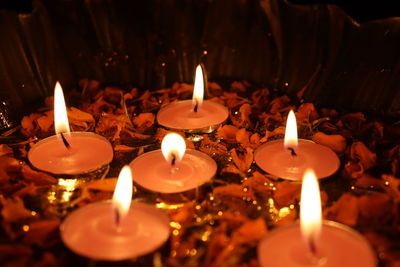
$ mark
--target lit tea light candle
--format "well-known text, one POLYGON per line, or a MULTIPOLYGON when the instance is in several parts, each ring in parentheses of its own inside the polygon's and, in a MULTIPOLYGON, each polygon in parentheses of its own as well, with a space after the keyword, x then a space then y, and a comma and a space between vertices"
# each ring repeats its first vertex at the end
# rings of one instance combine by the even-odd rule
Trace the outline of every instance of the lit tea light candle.
POLYGON ((190 149, 186 149, 186 145, 184 139, 179 135, 175 133, 170 133, 164 137, 160 150, 151 151, 140 156, 135 159, 130 163, 133 173, 133 180, 139 185, 151 191, 162 193, 178 193, 194 189, 213 178, 216 172, 217 168, 216 162, 209 156, 199 151, 190 149))
POLYGON ((104 202, 99 202, 90 204, 71 213, 62 224, 60 228, 62 240, 67 247, 74 252, 82 256, 96 260, 113 261, 132 259, 148 254, 156 250, 166 242, 170 234, 169 220, 165 213, 152 206, 142 203, 134 203, 130 206, 132 195, 132 179, 130 167, 125 166, 121 171, 117 182, 112 201, 104 202))
POLYGON ((269 173, 284 179, 291 180, 301 180, 303 174, 307 168, 311 168, 315 171, 317 178, 322 178, 327 177, 336 172, 340 165, 340 161, 335 152, 333 152, 330 148, 314 143, 313 141, 297 138, 297 128, 296 119, 293 111, 290 111, 288 116, 284 140, 275 140, 264 144, 257 148, 254 155, 255 162, 260 168, 269 173))
POLYGON ((90 172, 108 165, 113 160, 113 150, 111 144, 103 137, 94 133, 88 132, 70 132, 67 113, 62 88, 58 82, 56 83, 54 97, 54 120, 56 135, 44 139, 35 144, 28 152, 28 158, 32 165, 36 168, 43 171, 58 175, 75 175, 90 172))
POLYGON ((344 225, 330 221, 321 221, 321 203, 317 178, 312 170, 307 170, 304 176, 303 180, 301 196, 300 217, 300 226, 298 223, 277 228, 266 235, 261 241, 258 246, 258 257, 260 265, 264 267, 270 266, 279 267, 313 266, 330 267, 373 267, 377 265, 375 254, 370 245, 364 237, 354 230, 344 225))
POLYGON ((167 105, 158 112, 157 116, 157 120, 160 125, 173 130, 190 132, 195 133, 208 133, 213 131, 227 120, 229 113, 226 107, 218 103, 211 101, 203 101, 204 89, 204 79, 202 65, 198 65, 196 71, 194 87, 192 100, 181 101, 167 105))

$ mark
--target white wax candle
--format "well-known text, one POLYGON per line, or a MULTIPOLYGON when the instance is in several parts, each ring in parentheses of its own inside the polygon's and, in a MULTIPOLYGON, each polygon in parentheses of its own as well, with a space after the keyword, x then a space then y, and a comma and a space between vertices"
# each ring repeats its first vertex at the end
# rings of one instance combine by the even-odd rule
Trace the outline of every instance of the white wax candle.
POLYGON ((107 202, 100 202, 94 203, 79 209, 69 215, 60 227, 61 237, 65 245, 74 252, 85 257, 98 260, 113 261, 132 259, 153 252, 166 242, 170 234, 169 220, 165 213, 152 206, 142 203, 133 203, 129 211, 117 228, 115 221, 115 217, 113 216, 115 211, 111 201, 107 202))
POLYGON ((187 191, 195 188, 210 180, 215 175, 217 168, 215 161, 210 157, 202 152, 190 149, 187 149, 182 159, 173 167, 169 164, 167 162, 162 154, 161 150, 152 151, 144 154, 133 160, 130 164, 133 179, 136 183, 145 188, 152 191, 164 193, 177 193, 187 191))
POLYGON ((159 124, 167 128, 174 130, 196 132, 211 132, 227 120, 229 113, 226 107, 218 103, 211 101, 203 101, 202 106, 198 108, 197 112, 194 113, 192 99, 170 104, 160 110, 157 115, 157 120, 159 124))
POLYGON ((317 256, 313 256, 302 235, 299 224, 293 224, 275 229, 266 235, 260 242, 258 248, 258 256, 259 262, 261 267, 301 267, 308 266, 331 267, 373 267, 377 265, 375 254, 368 242, 360 234, 348 227, 338 223, 330 221, 325 221, 322 226, 320 238, 317 249, 317 256))
POLYGON ((307 168, 312 168, 318 178, 328 177, 336 172, 340 165, 339 157, 333 151, 327 147, 320 145, 308 140, 300 139, 298 141, 298 146, 296 149, 297 156, 293 156, 284 146, 284 140, 276 140, 265 143, 256 149, 254 156, 255 162, 260 168, 269 173, 284 179, 293 180, 302 180, 303 174, 307 168))
POLYGON ((60 175, 64 174, 71 175, 86 173, 97 169, 110 163, 113 158, 113 150, 111 144, 103 137, 94 133, 88 132, 71 132, 69 137, 66 133, 65 137, 70 144, 70 149, 66 148, 60 136, 52 136, 42 140, 35 144, 28 152, 28 159, 35 168, 47 172, 60 175))

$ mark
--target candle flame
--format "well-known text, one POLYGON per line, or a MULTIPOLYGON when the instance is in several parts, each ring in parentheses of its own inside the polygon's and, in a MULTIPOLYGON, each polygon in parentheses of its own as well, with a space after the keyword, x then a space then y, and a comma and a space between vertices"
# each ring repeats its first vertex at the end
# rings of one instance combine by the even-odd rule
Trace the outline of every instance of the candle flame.
POLYGON ((302 187, 301 194, 300 217, 301 232, 308 245, 309 245, 311 250, 315 250, 318 238, 321 230, 322 222, 322 215, 320 194, 318 181, 314 172, 312 169, 307 169, 303 177, 302 187))
POLYGON ((184 155, 186 148, 186 144, 183 138, 183 137, 178 134, 174 133, 169 133, 163 138, 161 146, 162 153, 164 157, 169 164, 173 165, 182 159, 184 155))
POLYGON ((68 119, 64 97, 63 91, 59 82, 57 81, 55 88, 54 95, 54 120, 55 130, 56 134, 65 133, 69 134, 70 133, 70 129, 68 119))
POLYGON ((121 170, 117 181, 112 200, 113 206, 116 212, 116 219, 117 225, 125 217, 129 210, 132 198, 132 175, 131 170, 129 166, 125 165, 121 170))
POLYGON ((200 108, 203 102, 204 94, 204 81, 203 70, 200 64, 196 67, 195 80, 193 93, 192 102, 195 107, 197 105, 199 109, 200 108))
POLYGON ((291 109, 288 115, 286 126, 284 141, 284 147, 287 148, 296 149, 298 145, 297 127, 296 118, 293 111, 291 109))

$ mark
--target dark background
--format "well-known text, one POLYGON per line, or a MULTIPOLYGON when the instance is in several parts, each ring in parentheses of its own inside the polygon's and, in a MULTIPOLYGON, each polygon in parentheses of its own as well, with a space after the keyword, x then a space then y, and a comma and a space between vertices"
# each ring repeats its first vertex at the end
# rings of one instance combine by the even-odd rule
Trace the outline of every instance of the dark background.
POLYGON ((19 0, 15 1, 0 1, 0 100, 4 100, 18 111, 13 114, 25 112, 26 108, 52 94, 55 82, 59 80, 66 91, 76 87, 80 78, 96 79, 105 84, 114 84, 127 89, 134 87, 151 90, 169 86, 174 82, 193 82, 194 66, 199 63, 204 63, 210 79, 215 81, 245 79, 259 86, 264 86, 278 94, 293 93, 306 86, 306 101, 311 101, 321 107, 330 107, 347 110, 361 111, 388 116, 400 117, 400 18, 381 20, 377 19, 400 15, 392 1, 306 1, 294 0, 290 3, 280 0, 100 0, 38 0, 28 1, 19 0), (343 10, 352 16, 353 21, 343 10))
MULTIPOLYGON (((336 5, 340 7, 348 14, 360 22, 391 17, 400 17, 400 12, 399 3, 394 0, 378 0, 374 1, 356 0, 290 0, 290 2, 298 4, 332 4, 336 5)), ((7 0, 5 1, 0 1, 0 8, 4 9, 13 10, 19 12, 28 13, 32 11, 32 0, 7 0)), ((137 0, 131 0, 134 1, 139 1, 137 0)))

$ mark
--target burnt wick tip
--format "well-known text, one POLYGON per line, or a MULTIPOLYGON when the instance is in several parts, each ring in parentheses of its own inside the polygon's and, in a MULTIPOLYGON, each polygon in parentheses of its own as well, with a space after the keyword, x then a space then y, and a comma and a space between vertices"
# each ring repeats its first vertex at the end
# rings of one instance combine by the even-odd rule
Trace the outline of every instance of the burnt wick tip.
POLYGON ((193 111, 196 112, 198 111, 198 103, 197 100, 194 106, 193 111))
POLYGON ((297 156, 297 154, 294 148, 288 147, 287 149, 289 150, 292 156, 297 156))
POLYGON ((309 243, 309 247, 312 254, 315 255, 317 254, 317 250, 316 245, 314 241, 310 241, 309 243))
POLYGON ((66 139, 63 133, 60 133, 64 146, 68 149, 72 148, 71 147, 71 146, 67 140, 66 139))
POLYGON ((115 210, 115 222, 117 226, 120 224, 120 214, 116 208, 115 210))
POLYGON ((173 153, 172 155, 171 166, 173 167, 176 163, 176 157, 173 153))

